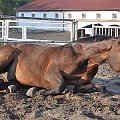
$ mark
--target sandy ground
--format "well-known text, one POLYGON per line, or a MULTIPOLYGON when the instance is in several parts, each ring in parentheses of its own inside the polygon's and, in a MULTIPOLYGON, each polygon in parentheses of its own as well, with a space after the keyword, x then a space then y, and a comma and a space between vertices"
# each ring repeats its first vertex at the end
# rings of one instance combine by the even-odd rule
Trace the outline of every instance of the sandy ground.
MULTIPOLYGON (((42 40, 49 40, 54 41, 52 40, 59 41, 69 41, 71 36, 70 37, 70 32, 66 32, 56 31, 57 32, 53 31, 49 32, 51 31, 29 31, 31 32, 27 32, 27 36, 26 37, 27 39, 42 40)), ((13 31, 9 32, 9 38, 15 38, 22 39, 22 35, 21 32, 16 32, 13 31)))
MULTIPOLYGON (((77 94, 67 93, 63 95, 54 96, 54 97, 49 96, 45 98, 41 96, 36 96, 32 98, 26 96, 25 93, 28 90, 25 88, 23 88, 16 92, 17 93, 10 94, 3 90, 0 91, 0 120, 118 120, 120 119, 120 89, 119 90, 118 88, 119 93, 116 94, 115 91, 104 94, 97 92, 86 94, 77 94)), ((102 64, 104 65, 101 65, 98 72, 93 81, 102 84, 106 84, 106 85, 111 81, 118 79, 119 79, 119 75, 112 71, 107 64, 102 64)), ((120 88, 120 81, 118 85, 120 88)), ((113 86, 112 91, 114 88, 113 86)))

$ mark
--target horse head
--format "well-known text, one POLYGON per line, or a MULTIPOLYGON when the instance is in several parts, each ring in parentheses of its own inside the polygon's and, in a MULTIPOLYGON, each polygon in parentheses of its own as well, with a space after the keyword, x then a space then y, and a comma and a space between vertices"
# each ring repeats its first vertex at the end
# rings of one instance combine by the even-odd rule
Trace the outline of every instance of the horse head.
POLYGON ((113 40, 112 43, 112 48, 111 48, 108 60, 108 64, 109 63, 111 68, 115 71, 120 73, 120 40, 113 40))
POLYGON ((92 64, 90 61, 90 64, 95 65, 93 64, 98 65, 99 65, 103 63, 105 61, 107 61, 110 65, 110 66, 114 71, 119 72, 120 72, 120 40, 114 39, 110 39, 108 40, 104 40, 99 42, 89 43, 81 43, 78 41, 73 42, 72 45, 73 50, 74 48, 75 53, 80 54, 78 55, 82 56, 83 60, 93 61, 92 62, 92 64))

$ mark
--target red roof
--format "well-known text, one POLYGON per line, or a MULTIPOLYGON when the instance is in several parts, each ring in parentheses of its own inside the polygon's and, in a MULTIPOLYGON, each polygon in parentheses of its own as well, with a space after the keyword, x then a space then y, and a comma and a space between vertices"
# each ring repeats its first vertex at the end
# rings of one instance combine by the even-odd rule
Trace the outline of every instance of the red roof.
POLYGON ((88 11, 93 10, 120 10, 120 0, 33 0, 32 2, 22 6, 17 9, 17 11, 22 11, 20 12, 25 11, 51 11, 55 10, 53 11, 64 10, 71 10, 76 11, 80 10, 83 11, 83 10, 87 11, 90 10, 88 11))

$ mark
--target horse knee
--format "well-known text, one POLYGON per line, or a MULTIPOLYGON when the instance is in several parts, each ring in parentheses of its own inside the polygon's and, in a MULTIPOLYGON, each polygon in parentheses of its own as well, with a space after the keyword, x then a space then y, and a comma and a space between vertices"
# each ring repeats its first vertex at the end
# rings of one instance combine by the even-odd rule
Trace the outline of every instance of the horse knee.
POLYGON ((66 87, 65 82, 64 84, 61 80, 61 82, 56 83, 54 89, 53 87, 53 91, 55 91, 55 93, 59 94, 63 92, 64 91, 66 87))
POLYGON ((56 95, 62 93, 65 89, 66 87, 65 82, 60 71, 59 70, 51 71, 51 69, 48 71, 47 71, 46 75, 44 77, 45 82, 47 83, 47 87, 44 88, 46 88, 50 90, 51 91, 46 92, 49 94, 54 95, 55 94, 56 95))

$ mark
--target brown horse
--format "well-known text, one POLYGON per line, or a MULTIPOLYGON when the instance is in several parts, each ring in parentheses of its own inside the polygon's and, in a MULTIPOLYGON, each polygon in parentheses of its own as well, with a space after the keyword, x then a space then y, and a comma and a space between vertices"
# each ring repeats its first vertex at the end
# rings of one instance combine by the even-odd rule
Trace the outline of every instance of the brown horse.
POLYGON ((75 85, 77 89, 79 85, 80 86, 83 86, 89 84, 96 74, 98 70, 98 66, 107 60, 113 70, 117 72, 120 72, 120 50, 119 41, 117 40, 109 40, 100 42, 92 43, 81 43, 78 41, 69 43, 65 45, 56 47, 42 46, 29 44, 7 45, 1 46, 0 49, 0 73, 8 72, 8 80, 16 80, 20 83, 24 85, 26 85, 45 88, 45 91, 41 94, 46 95, 54 95, 62 93, 65 89, 66 85, 75 85))

